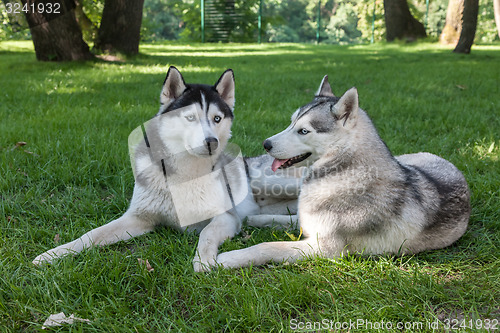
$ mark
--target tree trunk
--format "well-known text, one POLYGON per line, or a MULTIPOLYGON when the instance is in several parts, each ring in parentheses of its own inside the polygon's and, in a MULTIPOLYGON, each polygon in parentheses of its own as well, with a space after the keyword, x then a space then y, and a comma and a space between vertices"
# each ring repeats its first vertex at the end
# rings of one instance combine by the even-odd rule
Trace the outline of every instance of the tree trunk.
POLYGON ((462 18, 464 7, 464 0, 449 0, 445 24, 440 36, 440 42, 443 44, 451 44, 456 45, 459 39, 462 28, 462 18))
POLYGON ((494 8, 494 13, 497 30, 499 38, 500 38, 500 0, 493 0, 494 8))
POLYGON ((97 35, 97 27, 89 18, 83 10, 82 0, 75 0, 75 14, 76 20, 82 32, 83 37, 85 41, 90 42, 94 42, 95 38, 97 35))
POLYGON ((118 52, 131 55, 138 53, 140 37, 140 29, 142 21, 142 15, 144 0, 106 0, 103 11, 101 22, 95 47, 100 50, 106 52, 114 53, 118 52))
POLYGON ((473 44, 477 26, 477 21, 479 6, 479 0, 464 0, 464 8, 462 22, 462 28, 459 40, 453 52, 459 53, 463 53, 470 54, 472 44, 473 44))
POLYGON ((414 18, 411 14, 406 0, 384 0, 385 19, 386 27, 386 37, 387 41, 392 41, 396 39, 401 39, 414 40, 421 37, 426 37, 424 25, 414 18))
MULTIPOLYGON (((30 28, 33 42, 37 59, 41 61, 64 61, 89 60, 94 57, 90 51, 88 46, 83 40, 81 31, 76 21, 74 11, 75 4, 73 0, 63 0, 52 4, 61 3, 61 7, 52 6, 52 13, 48 14, 48 8, 40 13, 36 10, 25 11, 25 15, 30 28)), ((27 3, 27 0, 22 0, 22 4, 30 9, 30 4, 37 3, 31 2, 27 3)))

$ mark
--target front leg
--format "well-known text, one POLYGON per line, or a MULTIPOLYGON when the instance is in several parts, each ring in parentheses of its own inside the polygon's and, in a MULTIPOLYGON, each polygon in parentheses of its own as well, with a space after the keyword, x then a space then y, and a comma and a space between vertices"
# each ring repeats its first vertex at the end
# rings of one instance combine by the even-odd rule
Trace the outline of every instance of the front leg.
POLYGON ((215 260, 217 256, 219 246, 227 239, 235 236, 241 229, 241 222, 238 217, 228 212, 227 212, 217 216, 201 231, 196 254, 193 260, 193 264, 194 270, 198 272, 211 270, 209 269, 215 265, 215 260))
POLYGON ((262 243, 243 249, 231 251, 219 254, 217 257, 217 263, 226 268, 233 268, 246 267, 252 265, 256 265, 256 266, 271 262, 279 263, 284 262, 295 262, 296 260, 306 258, 312 255, 319 254, 317 243, 315 241, 304 240, 300 241, 286 241, 262 243))
POLYGON ((246 248, 222 253, 217 256, 217 263, 225 268, 231 268, 246 267, 252 265, 256 266, 271 262, 277 263, 286 262, 292 263, 300 259, 305 259, 311 256, 317 256, 329 258, 335 258, 340 256, 345 253, 346 247, 346 241, 337 235, 329 235, 329 237, 321 237, 316 233, 298 241, 286 241, 262 243, 246 248))
POLYGON ((59 246, 39 255, 33 260, 33 264, 38 265, 45 263, 50 263, 54 260, 70 254, 76 254, 85 249, 95 246, 101 246, 110 244, 129 239, 143 234, 152 231, 154 226, 151 222, 144 220, 133 214, 128 212, 121 217, 111 222, 86 233, 79 238, 68 243, 59 246))

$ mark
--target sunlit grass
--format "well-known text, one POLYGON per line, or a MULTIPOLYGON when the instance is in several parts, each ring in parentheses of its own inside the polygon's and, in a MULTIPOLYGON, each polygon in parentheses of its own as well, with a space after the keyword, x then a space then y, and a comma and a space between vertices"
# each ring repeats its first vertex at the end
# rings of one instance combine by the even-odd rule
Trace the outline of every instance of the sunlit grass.
POLYGON ((0 51, 21 52, 30 52, 34 51, 34 47, 32 41, 13 41, 5 40, 7 41, 2 41, 0 44, 0 51))
MULTIPOLYGON (((453 54, 450 49, 428 43, 339 46, 292 44, 142 44, 140 55, 121 63, 37 63, 31 42, 0 42, 0 271, 0 327, 6 331, 38 331, 48 314, 63 312, 92 320, 91 324, 74 324, 75 331, 111 332, 216 331, 290 331, 290 320, 347 322, 353 320, 429 323, 452 318, 499 319, 500 235, 500 65, 500 46, 475 46, 469 56, 453 54), (339 95, 354 85, 359 89, 361 107, 367 111, 394 155, 428 150, 449 160, 462 170, 472 190, 472 215, 468 231, 457 243, 445 249, 402 258, 384 257, 348 257, 337 260, 313 259, 291 265, 278 265, 196 274, 191 264, 198 237, 193 234, 182 234, 166 229, 104 248, 91 250, 40 269, 30 265, 35 255, 122 215, 127 208, 134 184, 126 142, 131 131, 157 113, 162 82, 170 64, 180 69, 186 81, 214 84, 226 67, 235 70, 237 89, 232 141, 247 155, 263 154, 262 140, 287 127, 293 110, 311 100, 323 76, 328 73, 334 92, 339 95), (137 258, 148 259, 155 271, 148 272, 137 258)), ((224 251, 249 246, 263 241, 290 240, 288 234, 277 230, 245 228, 241 235, 221 246, 224 251)))

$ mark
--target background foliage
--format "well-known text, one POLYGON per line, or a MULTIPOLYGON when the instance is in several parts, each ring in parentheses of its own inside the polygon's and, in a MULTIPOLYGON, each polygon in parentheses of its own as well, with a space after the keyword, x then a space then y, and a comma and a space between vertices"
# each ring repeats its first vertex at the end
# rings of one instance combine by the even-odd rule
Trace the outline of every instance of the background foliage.
MULTIPOLYGON (((350 0, 346 1, 322 0, 321 5, 320 36, 322 42, 337 44, 360 43, 370 41, 372 34, 373 8, 375 3, 375 26, 374 37, 375 41, 382 41, 385 37, 384 9, 382 0, 350 0)), ((314 42, 316 39, 318 0, 263 0, 264 5, 263 12, 263 41, 272 42, 314 42)), ((147 27, 144 31, 144 39, 154 34, 154 38, 172 40, 180 38, 187 41, 200 41, 200 13, 199 0, 182 1, 178 0, 145 0, 145 8, 144 25, 149 26, 148 21, 158 22, 156 17, 176 17, 178 23, 175 28, 178 33, 174 39, 169 34, 152 33, 147 27), (160 6, 162 10, 157 10, 155 6, 160 6)), ((476 42, 488 43, 499 40, 494 20, 492 0, 480 0, 480 7, 476 42)), ((259 0, 237 0, 246 20, 251 22, 233 33, 231 41, 238 42, 248 41, 248 36, 253 36, 256 42, 258 7, 259 0)), ((428 34, 436 41, 444 26, 448 0, 430 0, 426 29, 428 34)), ((426 4, 425 0, 409 0, 409 5, 413 15, 422 22, 425 22, 426 4)))
MULTIPOLYGON (((338 44, 362 43, 370 41, 372 34, 373 8, 375 4, 375 20, 374 41, 382 41, 385 37, 385 30, 383 0, 321 0, 320 40, 325 43, 338 44)), ((142 33, 142 41, 180 40, 184 42, 199 42, 201 38, 200 23, 200 0, 145 0, 143 16, 142 33)), ((262 41, 267 42, 316 42, 318 0, 263 0, 263 32, 262 41)), ((258 32, 257 23, 259 0, 235 0, 235 9, 241 18, 233 24, 230 30, 230 42, 256 42, 258 32)), ((499 40, 494 20, 492 0, 480 0, 480 5, 476 38, 476 43, 490 43, 499 40)), ((444 26, 448 0, 430 0, 426 31, 429 36, 436 41, 444 26)), ((0 39, 30 39, 29 33, 26 29, 18 31, 10 24, 2 2, 0 2, 0 39)), ((95 26, 99 26, 104 0, 81 0, 84 11, 95 26)), ((422 22, 425 22, 426 0, 408 0, 413 15, 422 22)), ((205 0, 213 2, 217 6, 223 5, 224 0, 205 0)), ((84 31, 84 38, 91 43, 93 37, 84 31)), ((211 39, 213 33, 209 28, 206 32, 207 41, 211 39)))

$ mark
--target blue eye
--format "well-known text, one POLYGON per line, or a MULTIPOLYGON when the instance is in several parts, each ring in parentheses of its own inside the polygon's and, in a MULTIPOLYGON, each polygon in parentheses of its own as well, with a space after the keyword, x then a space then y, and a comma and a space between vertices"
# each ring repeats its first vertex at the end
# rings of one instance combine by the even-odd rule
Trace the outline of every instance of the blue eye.
POLYGON ((303 128, 299 130, 298 129, 298 134, 303 135, 305 135, 309 133, 309 131, 303 128))
POLYGON ((222 119, 220 116, 216 116, 215 115, 214 120, 215 123, 219 123, 222 119))
POLYGON ((185 119, 189 121, 190 122, 194 121, 195 120, 195 116, 193 115, 187 115, 189 116, 185 116, 185 119))

